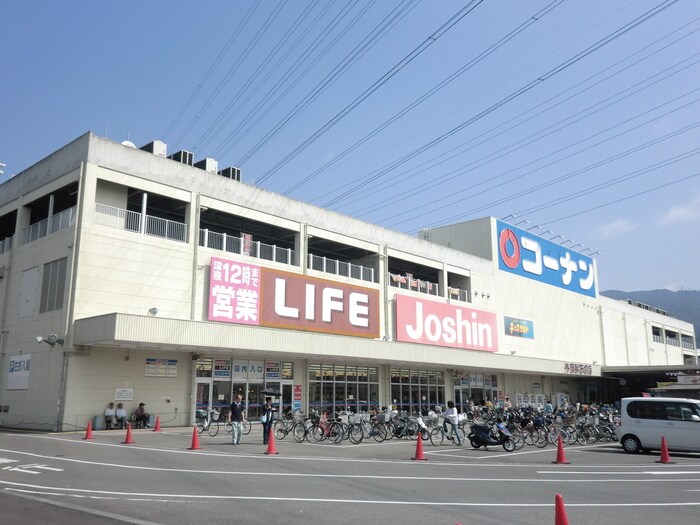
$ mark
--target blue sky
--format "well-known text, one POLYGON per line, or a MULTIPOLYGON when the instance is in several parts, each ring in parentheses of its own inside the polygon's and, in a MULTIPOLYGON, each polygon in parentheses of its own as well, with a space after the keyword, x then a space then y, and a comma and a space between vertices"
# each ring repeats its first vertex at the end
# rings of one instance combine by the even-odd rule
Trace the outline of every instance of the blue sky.
POLYGON ((0 183, 87 131, 140 146, 156 139, 166 141, 169 153, 182 149, 219 160, 219 167, 240 166, 245 182, 407 233, 486 216, 496 216, 590 254, 596 252, 600 290, 700 289, 698 227, 700 223, 700 120, 700 3, 693 1, 599 0, 369 1, 258 1, 48 2, 8 0, 0 4, 0 119, 0 162, 6 164, 0 183))

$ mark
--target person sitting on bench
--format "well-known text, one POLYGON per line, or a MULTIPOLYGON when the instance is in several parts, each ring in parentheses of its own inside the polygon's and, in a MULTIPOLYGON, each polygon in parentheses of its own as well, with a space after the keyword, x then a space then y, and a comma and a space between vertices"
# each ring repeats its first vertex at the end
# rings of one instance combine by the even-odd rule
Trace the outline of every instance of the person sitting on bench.
POLYGON ((134 413, 135 425, 136 428, 148 428, 149 414, 145 410, 145 403, 140 403, 138 407, 134 413))

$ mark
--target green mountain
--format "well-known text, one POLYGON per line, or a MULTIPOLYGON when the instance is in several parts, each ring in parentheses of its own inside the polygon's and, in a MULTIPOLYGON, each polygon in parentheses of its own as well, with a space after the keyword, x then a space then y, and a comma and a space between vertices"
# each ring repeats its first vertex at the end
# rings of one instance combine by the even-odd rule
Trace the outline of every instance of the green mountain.
POLYGON ((656 289, 658 290, 626 292, 618 290, 610 290, 599 292, 603 295, 614 299, 623 300, 629 299, 643 303, 655 308, 659 308, 668 312, 669 316, 694 324, 696 334, 698 334, 700 327, 700 291, 694 290, 688 290, 672 291, 664 289, 656 289))

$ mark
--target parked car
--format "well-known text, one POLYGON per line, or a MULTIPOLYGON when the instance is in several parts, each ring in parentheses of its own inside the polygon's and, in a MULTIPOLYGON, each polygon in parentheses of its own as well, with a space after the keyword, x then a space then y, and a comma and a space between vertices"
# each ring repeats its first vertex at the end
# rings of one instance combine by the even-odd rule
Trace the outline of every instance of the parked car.
POLYGON ((635 453, 645 450, 660 450, 662 437, 666 437, 667 450, 700 452, 700 400, 695 399, 679 398, 630 397, 622 399, 621 405, 620 426, 614 431, 625 452, 635 453))

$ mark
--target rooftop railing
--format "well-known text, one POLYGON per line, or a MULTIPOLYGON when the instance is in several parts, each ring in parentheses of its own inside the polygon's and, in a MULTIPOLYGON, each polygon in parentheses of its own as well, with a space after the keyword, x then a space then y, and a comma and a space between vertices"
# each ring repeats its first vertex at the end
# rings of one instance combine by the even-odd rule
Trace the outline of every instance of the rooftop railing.
POLYGON ((0 254, 7 252, 11 249, 12 249, 14 236, 10 236, 0 240, 0 254))
POLYGON ((164 238, 181 242, 187 242, 187 225, 183 223, 149 215, 145 215, 145 222, 143 222, 141 213, 126 210, 107 205, 96 203, 95 208, 95 223, 98 224, 128 231, 164 238), (142 231, 142 224, 144 227, 142 231))
POLYGON ((284 264, 293 265, 295 258, 295 251, 290 248, 285 248, 256 241, 223 233, 214 232, 207 229, 200 229, 199 242, 200 246, 237 254, 276 262, 284 264))
POLYGON ((326 273, 343 276, 370 282, 374 282, 374 268, 365 267, 361 265, 356 264, 319 256, 312 254, 308 254, 308 265, 310 269, 326 273))
POLYGON ((390 286, 436 296, 440 296, 438 283, 418 279, 414 279, 410 274, 401 275, 403 274, 393 274, 389 273, 389 282, 390 286))
POLYGON ((22 230, 22 244, 26 244, 61 230, 68 228, 74 224, 76 207, 75 206, 64 210, 38 222, 33 224, 22 230))

